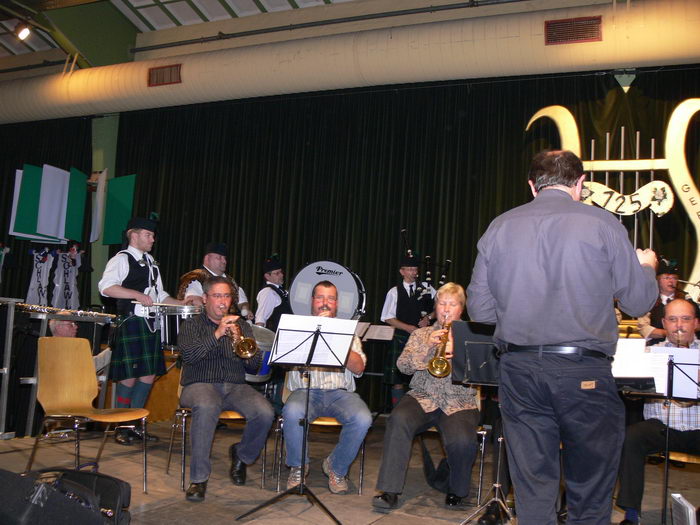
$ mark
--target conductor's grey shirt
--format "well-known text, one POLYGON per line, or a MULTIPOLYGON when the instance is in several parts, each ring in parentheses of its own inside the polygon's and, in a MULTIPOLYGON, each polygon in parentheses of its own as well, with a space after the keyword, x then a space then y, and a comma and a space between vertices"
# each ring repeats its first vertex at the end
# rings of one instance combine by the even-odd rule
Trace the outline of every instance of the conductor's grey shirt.
POLYGON ((641 316, 650 310, 659 295, 654 268, 640 264, 625 229, 613 214, 605 210, 575 201, 564 191, 551 188, 542 190, 531 202, 513 209, 495 218, 478 243, 478 254, 468 290, 468 313, 473 321, 496 325, 494 336, 497 342, 521 345, 573 345, 614 355, 618 331, 613 302, 617 298, 619 309, 632 316, 641 316))

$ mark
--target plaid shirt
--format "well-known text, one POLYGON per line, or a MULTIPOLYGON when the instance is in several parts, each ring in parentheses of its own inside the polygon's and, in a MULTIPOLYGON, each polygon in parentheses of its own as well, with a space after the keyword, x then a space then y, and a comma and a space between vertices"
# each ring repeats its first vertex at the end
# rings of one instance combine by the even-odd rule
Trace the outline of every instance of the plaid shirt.
MULTIPOLYGON (((672 401, 669 407, 664 406, 664 401, 660 400, 646 401, 644 408, 644 419, 656 419, 666 424, 668 415, 668 407, 670 410, 670 414, 669 427, 676 430, 683 431, 700 430, 700 406, 695 402, 684 402, 672 401)), ((689 347, 695 349, 700 348, 700 340, 695 339, 689 347)), ((675 346, 675 344, 667 341, 658 346, 675 346)))

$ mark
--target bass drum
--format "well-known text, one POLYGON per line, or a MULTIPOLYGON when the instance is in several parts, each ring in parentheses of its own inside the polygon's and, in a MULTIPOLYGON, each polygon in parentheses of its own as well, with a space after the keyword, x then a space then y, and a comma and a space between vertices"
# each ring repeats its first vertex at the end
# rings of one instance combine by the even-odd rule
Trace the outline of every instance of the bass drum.
POLYGON ((297 315, 311 315, 311 296, 313 288, 318 282, 326 280, 331 282, 336 286, 338 293, 338 306, 337 317, 344 319, 358 319, 364 314, 366 298, 364 285, 358 275, 340 264, 330 261, 319 261, 306 265, 295 277, 290 288, 290 300, 293 313, 297 315))
POLYGON ((275 336, 275 332, 260 326, 252 325, 253 335, 260 352, 262 353, 262 363, 260 369, 257 374, 252 374, 246 373, 245 376, 246 381, 250 382, 259 383, 268 381, 271 376, 272 370, 269 362, 271 351, 275 336))

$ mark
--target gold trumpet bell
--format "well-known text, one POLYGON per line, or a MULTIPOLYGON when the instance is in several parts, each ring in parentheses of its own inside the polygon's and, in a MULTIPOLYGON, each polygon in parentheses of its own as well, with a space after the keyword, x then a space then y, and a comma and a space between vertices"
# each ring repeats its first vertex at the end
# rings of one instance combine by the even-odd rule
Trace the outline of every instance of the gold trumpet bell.
POLYGON ((447 358, 437 356, 431 359, 428 364, 427 368, 429 373, 435 377, 442 378, 448 376, 451 372, 451 366, 447 358))
POLYGON ((242 359, 249 359, 253 357, 258 351, 258 347, 255 339, 247 337, 241 337, 235 344, 235 348, 234 350, 237 356, 242 359))

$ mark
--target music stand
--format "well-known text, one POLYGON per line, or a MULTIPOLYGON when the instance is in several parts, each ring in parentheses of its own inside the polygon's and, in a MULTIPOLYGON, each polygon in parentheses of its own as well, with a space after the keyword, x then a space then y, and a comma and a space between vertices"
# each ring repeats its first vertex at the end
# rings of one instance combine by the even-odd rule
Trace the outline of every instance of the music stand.
POLYGON ((457 383, 464 383, 497 386, 499 377, 498 372, 498 346, 493 340, 494 325, 487 325, 473 322, 455 321, 452 325, 452 329, 454 354, 452 360, 452 382, 457 383))
POLYGON ((297 486, 286 490, 234 519, 240 520, 266 507, 274 504, 291 494, 305 496, 312 505, 317 504, 337 525, 342 524, 334 515, 305 484, 306 476, 306 460, 309 422, 308 418, 309 408, 309 390, 311 389, 310 368, 345 368, 357 321, 315 316, 306 316, 283 314, 280 320, 270 359, 270 364, 287 365, 301 367, 306 386, 306 396, 304 417, 297 423, 303 427, 301 467, 301 483, 297 486))

